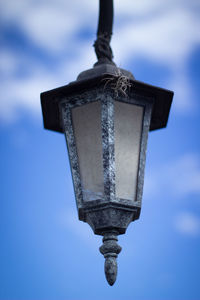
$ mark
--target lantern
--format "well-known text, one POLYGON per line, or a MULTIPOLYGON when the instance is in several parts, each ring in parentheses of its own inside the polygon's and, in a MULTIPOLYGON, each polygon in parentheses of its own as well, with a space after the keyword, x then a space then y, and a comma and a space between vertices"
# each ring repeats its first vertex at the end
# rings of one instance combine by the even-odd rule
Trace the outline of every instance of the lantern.
POLYGON ((96 234, 103 236, 103 245, 99 248, 105 259, 105 274, 110 285, 114 284, 117 274, 117 256, 122 249, 117 243, 117 236, 125 233, 129 223, 139 218, 141 207, 147 140, 149 130, 155 130, 166 126, 173 95, 173 92, 137 81, 130 72, 116 67, 112 60, 112 53, 109 43, 111 35, 111 29, 106 28, 105 23, 109 23, 109 13, 106 15, 102 13, 103 9, 112 10, 112 0, 100 0, 100 17, 98 33, 98 38, 94 45, 98 59, 93 69, 81 73, 75 81, 67 85, 41 94, 41 99, 44 123, 44 128, 64 133, 66 138, 77 205, 79 219, 88 223, 96 234))

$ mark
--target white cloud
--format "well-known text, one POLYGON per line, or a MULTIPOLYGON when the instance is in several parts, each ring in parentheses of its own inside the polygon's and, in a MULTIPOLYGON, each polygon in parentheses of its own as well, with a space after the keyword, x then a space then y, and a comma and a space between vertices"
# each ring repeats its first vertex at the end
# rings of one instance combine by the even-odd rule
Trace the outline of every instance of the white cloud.
POLYGON ((172 10, 183 7, 190 9, 194 7, 195 9, 200 8, 200 5, 199 0, 192 0, 189 2, 186 0, 167 0, 169 1, 161 0, 134 0, 136 1, 128 0, 124 0, 123 2, 120 0, 115 0, 114 3, 115 3, 116 13, 119 16, 123 14, 123 15, 127 17, 130 16, 135 18, 135 17, 139 16, 140 18, 143 17, 147 17, 153 13, 158 13, 165 11, 172 10))
POLYGON ((177 198, 183 198, 190 196, 190 200, 194 194, 200 195, 200 156, 193 154, 188 154, 181 157, 175 161, 170 161, 155 170, 151 170, 151 174, 146 176, 145 181, 145 192, 149 197, 162 196, 164 190, 165 192, 165 196, 177 198))
POLYGON ((40 94, 42 91, 51 89, 55 82, 49 75, 47 78, 47 74, 43 73, 44 74, 33 74, 32 76, 25 78, 20 78, 16 79, 12 78, 7 82, 2 82, 1 89, 1 96, 0 107, 1 115, 0 113, 1 121, 6 122, 12 121, 18 118, 19 112, 20 114, 20 109, 29 109, 33 114, 37 114, 41 111, 40 104, 40 94))
POLYGON ((33 9, 30 13, 25 16, 22 21, 22 26, 24 30, 33 42, 37 45, 46 49, 53 51, 58 51, 63 49, 63 45, 68 41, 73 38, 73 34, 75 34, 77 30, 77 24, 76 20, 73 15, 68 14, 66 19, 66 13, 62 10, 55 10, 54 7, 43 6, 38 9, 37 7, 33 9))
POLYGON ((183 213, 178 214, 175 219, 175 229, 180 233, 185 235, 194 236, 198 236, 200 233, 200 219, 196 216, 193 214, 187 212, 183 212, 183 213))
POLYGON ((117 29, 116 34, 114 37, 114 49, 117 49, 117 55, 119 60, 130 60, 134 56, 143 55, 148 58, 170 66, 172 68, 176 68, 177 65, 182 64, 187 57, 193 47, 200 43, 200 38, 198 28, 200 22, 190 12, 182 9, 159 13, 157 17, 137 23, 133 20, 117 29), (123 46, 127 44, 127 48, 123 46))
POLYGON ((96 27, 98 8, 98 1, 79 0, 77 1, 66 1, 62 0, 58 1, 54 0, 50 1, 46 0, 41 1, 29 0, 23 0, 17 1, 15 6, 12 0, 9 0, 4 3, 0 3, 2 18, 5 24, 11 24, 16 26, 22 30, 26 34, 27 38, 39 47, 44 48, 49 52, 62 51, 70 47, 73 43, 73 39, 77 32, 78 32, 84 27, 96 27))
POLYGON ((9 77, 15 72, 18 64, 18 62, 16 58, 16 55, 13 55, 12 51, 3 49, 0 52, 0 70, 4 75, 6 78, 7 76, 9 77))
POLYGON ((180 65, 178 66, 177 66, 176 70, 174 70, 172 78, 169 79, 166 85, 170 89, 175 92, 175 96, 173 102, 173 107, 174 111, 181 113, 186 113, 188 114, 196 110, 198 105, 196 102, 193 96, 193 89, 188 78, 186 70, 187 70, 185 66, 181 65, 180 65))

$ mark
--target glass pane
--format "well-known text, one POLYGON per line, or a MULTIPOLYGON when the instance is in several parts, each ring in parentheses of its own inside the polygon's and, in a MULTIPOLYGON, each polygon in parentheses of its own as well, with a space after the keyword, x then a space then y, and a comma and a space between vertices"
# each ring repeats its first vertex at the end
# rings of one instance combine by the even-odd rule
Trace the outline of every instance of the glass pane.
POLYGON ((81 180, 83 192, 83 197, 85 201, 100 199, 102 198, 104 189, 103 182, 103 176, 102 153, 102 144, 101 121, 101 102, 94 102, 78 107, 72 109, 72 119, 75 138, 77 150, 81 180))
POLYGON ((143 107, 135 105, 115 101, 115 115, 114 119, 115 137, 115 153, 116 175, 116 195, 117 197, 129 200, 134 200, 136 193, 139 159, 141 136, 143 116, 143 107))

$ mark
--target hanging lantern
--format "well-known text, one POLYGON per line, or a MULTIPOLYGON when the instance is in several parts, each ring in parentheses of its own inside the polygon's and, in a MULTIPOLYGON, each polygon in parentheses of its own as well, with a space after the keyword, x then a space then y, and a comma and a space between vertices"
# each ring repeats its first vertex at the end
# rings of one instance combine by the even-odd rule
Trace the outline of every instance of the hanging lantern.
MULTIPOLYGON (((103 245, 99 248, 105 259, 105 268, 106 278, 111 286, 115 282, 117 274, 117 264, 116 259, 121 249, 117 242, 117 236, 125 233, 129 223, 139 218, 141 206, 148 132, 166 126, 173 95, 173 92, 146 84, 135 80, 132 74, 126 70, 120 69, 112 62, 112 53, 109 43, 111 35, 103 34, 101 29, 95 45, 98 60, 93 69, 81 73, 76 81, 62 87, 41 94, 41 101, 45 128, 64 133, 66 138, 74 186, 79 219, 88 223, 96 234, 103 236, 103 245)), ((99 25, 102 21, 101 17, 103 8, 113 1, 101 0, 99 25)))

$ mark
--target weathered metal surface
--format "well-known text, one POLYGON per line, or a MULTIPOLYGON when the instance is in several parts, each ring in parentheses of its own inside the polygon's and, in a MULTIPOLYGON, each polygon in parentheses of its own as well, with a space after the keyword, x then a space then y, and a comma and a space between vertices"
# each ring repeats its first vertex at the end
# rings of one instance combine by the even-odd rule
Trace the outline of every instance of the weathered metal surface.
POLYGON ((99 64, 101 65, 96 65, 95 67, 84 71, 79 74, 77 78, 78 81, 83 80, 90 80, 99 76, 105 75, 110 76, 115 76, 120 73, 125 76, 130 80, 130 79, 133 80, 135 79, 132 73, 131 72, 121 68, 119 68, 111 64, 99 64))
POLYGON ((128 208, 124 206, 120 205, 116 203, 110 203, 106 202, 104 206, 93 207, 89 208, 84 211, 86 218, 86 222, 90 225, 93 230, 95 234, 102 235, 104 235, 107 231, 114 230, 118 232, 118 234, 123 234, 125 233, 127 228, 131 221, 132 221, 136 218, 137 212, 137 208, 133 207, 128 208))
POLYGON ((120 253, 122 248, 117 244, 118 239, 117 237, 117 233, 115 232, 108 232, 104 235, 103 240, 103 245, 99 248, 100 252, 104 255, 105 261, 104 269, 105 271, 106 278, 108 282, 111 286, 115 283, 117 276, 117 257, 119 253, 120 253))
POLYGON ((102 100, 102 137, 103 157, 104 179, 104 191, 105 199, 108 201, 112 201, 115 197, 115 166, 114 145, 115 147, 114 140, 114 100, 112 96, 106 93, 103 94, 105 95, 101 98, 102 100))

